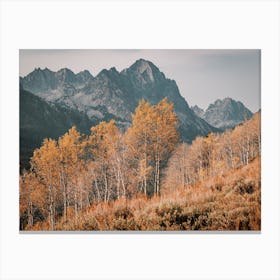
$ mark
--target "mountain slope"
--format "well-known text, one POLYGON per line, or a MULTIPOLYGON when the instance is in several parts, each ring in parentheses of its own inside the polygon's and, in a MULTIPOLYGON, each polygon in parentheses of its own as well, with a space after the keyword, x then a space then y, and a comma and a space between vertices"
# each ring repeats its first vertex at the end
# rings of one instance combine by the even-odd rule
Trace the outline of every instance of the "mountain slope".
POLYGON ((109 120, 114 118, 119 126, 126 128, 131 124, 131 114, 135 109, 142 98, 150 103, 155 104, 165 97, 174 103, 174 109, 178 116, 179 120, 179 130, 184 141, 191 142, 198 135, 206 135, 210 132, 219 131, 194 114, 186 101, 181 95, 175 81, 166 78, 164 74, 151 62, 143 59, 139 59, 130 67, 119 72, 114 67, 108 70, 103 70, 94 78, 88 71, 84 72, 83 78, 80 78, 81 73, 75 74, 70 69, 62 69, 57 72, 53 72, 48 69, 36 69, 31 73, 20 80, 24 89, 28 90, 49 102, 68 108, 73 108, 87 114, 89 119, 109 120))
POLYGON ((191 107, 191 108, 194 113, 201 118, 203 118, 205 112, 204 111, 204 110, 196 105, 194 106, 191 107))
POLYGON ((29 160, 32 155, 34 149, 40 146, 44 138, 57 138, 66 132, 71 127, 74 125, 83 133, 88 133, 91 126, 95 124, 94 120, 90 120, 86 115, 72 109, 62 107, 56 104, 50 104, 38 97, 20 88, 20 162, 21 168, 27 168, 29 165, 29 160))
POLYGON ((246 108, 242 102, 233 100, 233 99, 228 97, 222 100, 218 99, 214 103, 209 105, 205 111, 197 106, 192 107, 193 112, 198 116, 202 118, 211 125, 218 128, 223 129, 232 128, 241 123, 251 118, 254 114, 247 108, 246 108))

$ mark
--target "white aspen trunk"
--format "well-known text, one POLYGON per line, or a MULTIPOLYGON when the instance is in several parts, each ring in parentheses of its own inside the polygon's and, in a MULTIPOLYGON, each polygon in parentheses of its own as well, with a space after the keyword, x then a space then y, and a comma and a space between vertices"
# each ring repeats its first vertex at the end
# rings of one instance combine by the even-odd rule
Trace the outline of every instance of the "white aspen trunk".
POLYGON ((123 176, 122 172, 121 172, 120 176, 122 188, 123 190, 123 196, 126 197, 126 190, 123 176))
POLYGON ((86 196, 87 207, 90 207, 90 200, 88 192, 86 196))
POLYGON ((64 175, 62 171, 60 173, 60 184, 62 185, 63 189, 63 201, 64 209, 63 207, 64 217, 64 221, 67 222, 67 188, 64 175))
MULTIPOLYGON (((120 196, 120 182, 121 184, 120 179, 120 172, 119 167, 118 165, 117 167, 117 197, 119 200, 120 196)), ((119 165, 119 163, 117 164, 119 165)))
POLYGON ((242 151, 239 152, 239 157, 241 165, 243 165, 243 160, 242 151))
POLYGON ((29 199, 28 206, 28 224, 31 228, 33 225, 33 206, 31 201, 29 199))
POLYGON ((107 201, 108 199, 108 183, 107 179, 106 170, 103 175, 104 175, 104 179, 105 189, 104 197, 104 201, 107 201))
POLYGON ((96 189, 98 198, 98 202, 100 202, 101 198, 101 197, 98 185, 96 178, 95 176, 94 179, 95 187, 96 189))
POLYGON ((146 170, 145 168, 144 180, 143 184, 144 182, 143 186, 144 190, 144 194, 147 195, 147 181, 146 170))
POLYGON ((233 164, 234 166, 233 161, 233 152, 231 146, 229 149, 230 164, 230 168, 233 168, 233 164))
POLYGON ((159 188, 160 180, 159 176, 160 172, 160 162, 158 152, 156 154, 156 158, 155 162, 156 160, 155 171, 155 176, 154 189, 154 193, 157 195, 159 195, 159 188))
POLYGON ((157 166, 158 170, 157 171, 157 195, 161 194, 160 193, 160 163, 159 154, 158 156, 158 162, 157 166))
POLYGON ((249 161, 249 157, 250 145, 249 138, 247 135, 247 137, 246 141, 247 139, 246 144, 246 165, 248 165, 249 161))
POLYGON ((144 174, 144 194, 147 195, 147 173, 146 175, 147 171, 147 135, 146 126, 145 128, 145 146, 144 157, 145 161, 144 174))
POLYGON ((79 192, 80 198, 80 205, 79 210, 82 210, 83 208, 83 192, 82 188, 79 192))
POLYGON ((75 214, 75 218, 77 218, 78 214, 77 199, 77 193, 75 189, 74 194, 74 200, 75 214))
POLYGON ((54 205, 53 198, 53 192, 52 179, 52 175, 50 170, 49 173, 49 181, 50 179, 49 186, 49 208, 50 224, 50 229, 53 230, 54 230, 54 212, 53 205, 54 207, 53 203, 54 205))
POLYGON ((154 192, 157 196, 158 194, 158 167, 159 169, 158 164, 159 164, 158 157, 158 152, 159 146, 158 148, 159 143, 158 126, 158 121, 156 124, 156 138, 155 155, 155 176, 154 181, 155 179, 154 186, 154 192))

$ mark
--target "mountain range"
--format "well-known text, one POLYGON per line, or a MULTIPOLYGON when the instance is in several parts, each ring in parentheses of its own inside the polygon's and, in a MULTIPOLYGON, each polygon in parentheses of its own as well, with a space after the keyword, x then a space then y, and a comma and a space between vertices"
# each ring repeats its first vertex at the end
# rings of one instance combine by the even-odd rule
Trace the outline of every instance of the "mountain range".
MULTIPOLYGON (((88 134, 91 126, 96 124, 103 120, 115 119, 118 126, 125 130, 131 123, 131 115, 142 98, 154 105, 165 97, 174 104, 174 108, 179 120, 179 130, 183 141, 190 142, 198 135, 205 136, 211 132, 218 132, 226 126, 234 123, 218 124, 218 118, 224 119, 224 113, 217 112, 228 107, 218 106, 218 102, 210 105, 206 112, 196 107, 190 108, 187 102, 182 96, 175 81, 167 78, 152 62, 143 59, 139 59, 128 68, 118 73, 115 67, 102 70, 95 78, 87 69, 76 74, 69 69, 63 68, 56 72, 47 68, 43 69, 37 68, 26 76, 20 78, 20 134, 21 164, 26 167, 33 150, 41 145, 42 140, 46 137, 57 138, 68 130, 71 126, 76 125, 81 132, 88 134), (213 112, 212 117, 208 117, 209 112, 213 112)), ((226 109, 231 113, 229 117, 240 119, 238 110, 226 109)), ((242 114, 242 119, 250 115, 242 114)), ((238 104, 237 109, 242 109, 238 104)))
POLYGON ((108 70, 104 69, 95 78, 86 70, 75 75, 70 69, 65 68, 55 72, 52 71, 47 68, 43 69, 37 68, 25 77, 20 77, 20 83, 23 89, 32 93, 41 98, 49 103, 56 104, 60 106, 77 110, 86 114, 90 120, 100 120, 114 118, 120 126, 126 127, 130 125, 131 119, 131 112, 133 112, 142 98, 154 105, 166 96, 174 104, 174 108, 180 121, 180 128, 183 139, 190 142, 197 135, 204 135, 216 129, 196 116, 190 108, 187 102, 181 95, 175 81, 169 79, 151 62, 143 59, 139 59, 130 67, 119 72, 114 67, 108 70))

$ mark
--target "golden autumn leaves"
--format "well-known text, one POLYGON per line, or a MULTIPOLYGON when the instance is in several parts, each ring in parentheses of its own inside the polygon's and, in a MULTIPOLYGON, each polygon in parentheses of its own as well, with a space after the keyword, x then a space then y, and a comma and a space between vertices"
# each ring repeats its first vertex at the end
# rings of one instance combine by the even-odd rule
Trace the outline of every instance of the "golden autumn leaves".
POLYGON ((35 220, 44 221, 48 220, 50 230, 55 230, 56 219, 63 217, 66 224, 70 216, 77 216, 79 211, 95 203, 103 201, 109 201, 123 197, 131 197, 138 193, 160 195, 160 187, 161 169, 167 160, 179 139, 178 133, 176 129, 177 123, 177 117, 173 110, 173 105, 165 98, 154 106, 142 100, 132 116, 132 126, 124 133, 117 127, 114 120, 107 122, 102 122, 91 128, 90 136, 81 135, 74 126, 56 141, 52 139, 45 139, 41 147, 35 151, 31 161, 31 168, 29 172, 24 172, 21 177, 20 188, 20 203, 21 227, 32 227, 35 220))
POLYGON ((154 174, 153 193, 158 195, 160 192, 160 174, 162 162, 167 159, 179 139, 178 133, 176 129, 177 123, 177 119, 176 115, 173 111, 173 105, 167 102, 167 98, 166 98, 159 102, 157 106, 150 106, 148 102, 141 101, 133 116, 132 127, 128 129, 127 133, 128 143, 132 147, 133 157, 139 160, 140 164, 141 190, 142 188, 145 195, 147 194, 148 182, 152 173, 154 174))

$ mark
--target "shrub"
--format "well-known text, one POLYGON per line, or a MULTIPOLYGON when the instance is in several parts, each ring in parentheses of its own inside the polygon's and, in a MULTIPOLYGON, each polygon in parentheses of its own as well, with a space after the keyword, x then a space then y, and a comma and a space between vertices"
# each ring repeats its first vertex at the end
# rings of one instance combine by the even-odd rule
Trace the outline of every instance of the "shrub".
POLYGON ((242 195, 246 193, 248 194, 252 194, 255 190, 255 182, 251 180, 241 178, 234 183, 235 185, 234 189, 236 193, 238 193, 242 195))

